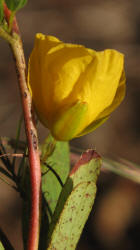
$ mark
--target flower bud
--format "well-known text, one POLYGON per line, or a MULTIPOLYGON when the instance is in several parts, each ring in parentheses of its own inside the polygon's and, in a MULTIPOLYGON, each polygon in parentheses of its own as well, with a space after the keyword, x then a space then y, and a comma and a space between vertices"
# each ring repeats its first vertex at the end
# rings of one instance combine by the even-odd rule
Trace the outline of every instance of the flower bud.
POLYGON ((58 140, 68 140, 89 133, 106 121, 109 117, 110 113, 116 109, 123 99, 125 94, 124 55, 116 51, 108 49, 100 52, 83 47, 85 46, 64 43, 58 39, 52 36, 46 36, 42 34, 37 34, 36 37, 34 47, 29 59, 28 76, 28 84, 36 111, 40 120, 51 132, 54 137, 58 140))

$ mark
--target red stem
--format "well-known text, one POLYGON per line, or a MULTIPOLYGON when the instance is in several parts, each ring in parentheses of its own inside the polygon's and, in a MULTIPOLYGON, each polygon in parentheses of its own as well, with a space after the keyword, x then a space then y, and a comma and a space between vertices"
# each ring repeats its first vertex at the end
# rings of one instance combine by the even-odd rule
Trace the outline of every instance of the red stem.
POLYGON ((37 134, 34 122, 33 123, 32 108, 32 102, 29 91, 27 87, 25 72, 25 66, 26 68, 24 57, 21 41, 19 39, 17 42, 12 44, 12 48, 14 56, 15 57, 18 76, 20 90, 22 102, 23 109, 24 113, 25 127, 27 137, 29 154, 30 171, 31 191, 31 210, 29 230, 28 246, 28 250, 37 250, 38 248, 39 230, 39 218, 40 211, 41 183, 41 177, 40 160, 38 147, 38 143, 37 134))
MULTIPOLYGON (((26 134, 27 138, 29 154, 30 176, 31 190, 31 206, 30 217, 29 230, 28 245, 27 250, 38 250, 39 235, 39 231, 40 225, 39 226, 40 216, 41 193, 41 176, 40 159, 39 155, 38 142, 37 133, 33 118, 32 100, 27 86, 26 73, 25 74, 26 68, 25 59, 21 39, 19 35, 19 31, 17 23, 15 17, 13 23, 11 32, 12 36, 9 36, 4 33, 4 37, 8 40, 11 46, 14 57, 16 64, 16 68, 18 79, 21 97, 24 115, 25 125, 26 134)), ((5 13, 5 17, 8 22, 10 16, 10 12, 6 6, 4 8, 5 13)))
POLYGON ((8 32, 0 26, 0 36, 9 42, 12 50, 16 65, 16 70, 18 78, 19 85, 22 103, 24 115, 26 135, 27 136, 29 160, 30 172, 31 196, 31 209, 30 214, 29 233, 27 250, 37 250, 39 241, 40 217, 41 192, 41 174, 40 161, 38 143, 37 133, 33 118, 32 99, 29 91, 27 86, 26 73, 26 67, 24 54, 22 46, 22 42, 19 34, 20 34, 16 20, 16 18, 12 16, 11 22, 9 22, 11 15, 10 11, 4 3, 4 10, 5 20, 6 20, 10 30, 8 32))

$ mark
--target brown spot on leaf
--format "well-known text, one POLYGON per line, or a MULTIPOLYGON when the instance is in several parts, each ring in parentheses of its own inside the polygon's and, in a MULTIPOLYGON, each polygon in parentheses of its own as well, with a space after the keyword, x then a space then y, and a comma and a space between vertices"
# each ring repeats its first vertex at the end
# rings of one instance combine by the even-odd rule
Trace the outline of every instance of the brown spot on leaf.
POLYGON ((71 208, 72 210, 75 209, 75 206, 72 206, 71 208))
POLYGON ((86 198, 90 197, 90 195, 91 194, 87 193, 85 195, 86 198))

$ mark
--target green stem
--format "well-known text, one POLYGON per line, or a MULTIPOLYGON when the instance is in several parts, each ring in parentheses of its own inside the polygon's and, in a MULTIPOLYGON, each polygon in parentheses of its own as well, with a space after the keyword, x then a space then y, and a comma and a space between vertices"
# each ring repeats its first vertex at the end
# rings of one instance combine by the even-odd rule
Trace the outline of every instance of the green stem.
POLYGON ((37 250, 38 248, 39 236, 39 227, 40 229, 39 221, 40 215, 41 195, 41 174, 40 161, 38 145, 38 141, 36 128, 33 119, 33 117, 32 112, 33 114, 32 105, 32 101, 27 85, 26 76, 26 72, 25 74, 26 67, 23 49, 22 46, 22 42, 19 35, 17 33, 13 33, 12 36, 10 35, 0 27, 0 36, 1 36, 9 42, 11 47, 16 64, 16 70, 18 78, 19 85, 22 103, 25 123, 25 127, 28 144, 29 157, 30 171, 31 193, 31 204, 30 223, 29 227, 28 250, 37 250))
POLYGON ((12 38, 11 35, 9 35, 0 25, 0 36, 8 42, 11 43, 12 42, 12 38))

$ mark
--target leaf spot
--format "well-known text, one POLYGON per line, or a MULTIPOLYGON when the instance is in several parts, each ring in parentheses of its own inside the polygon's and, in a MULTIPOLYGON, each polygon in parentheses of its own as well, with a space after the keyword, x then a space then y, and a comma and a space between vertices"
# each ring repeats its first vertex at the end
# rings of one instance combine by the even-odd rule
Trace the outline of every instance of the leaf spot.
POLYGON ((85 195, 86 198, 90 197, 90 195, 91 194, 87 193, 85 195))

